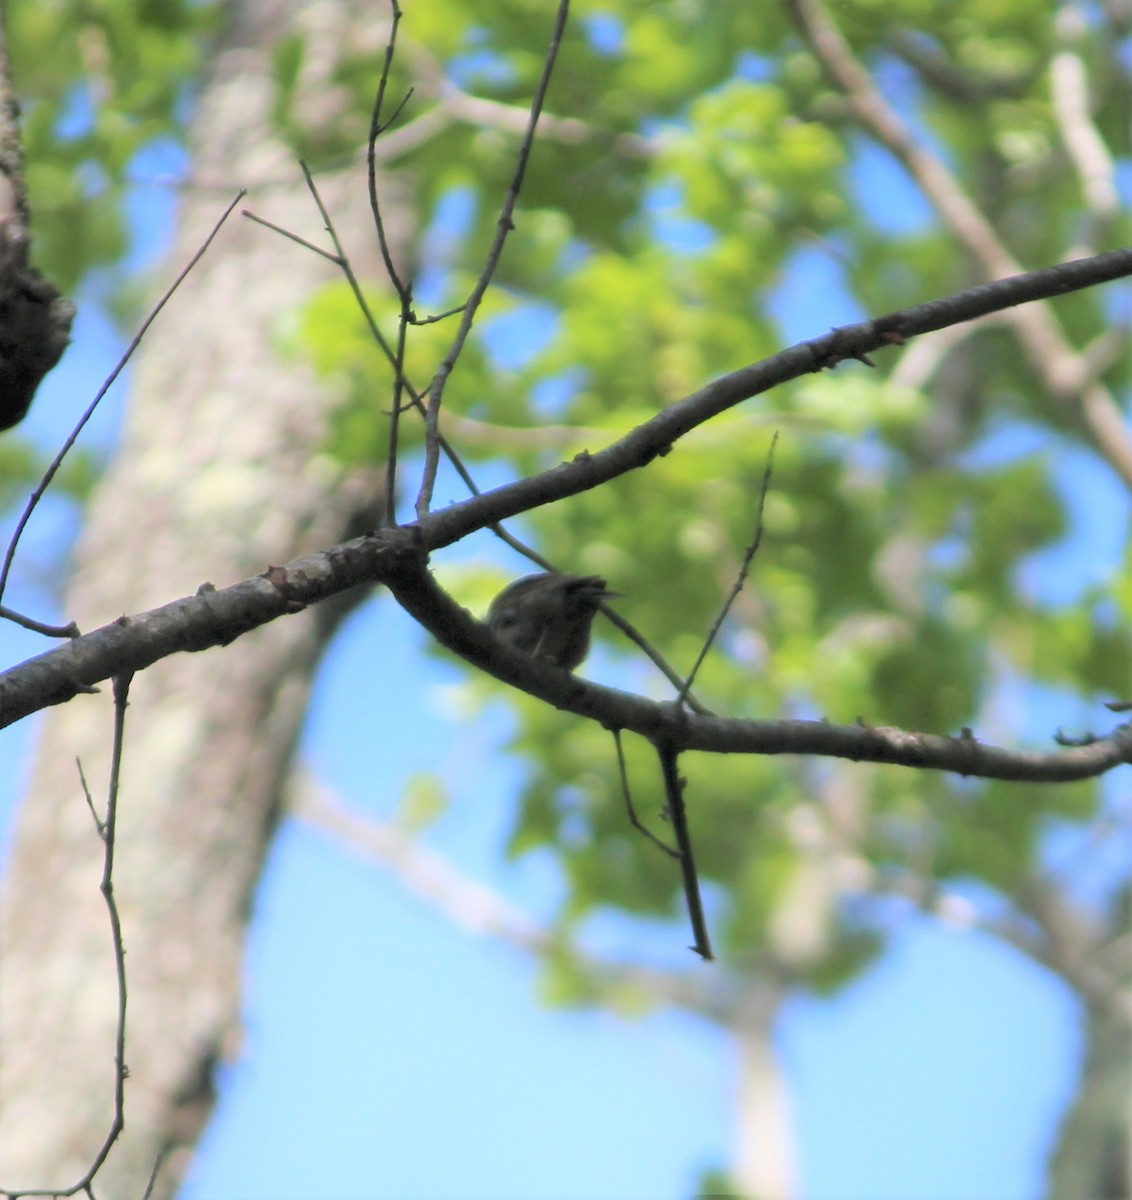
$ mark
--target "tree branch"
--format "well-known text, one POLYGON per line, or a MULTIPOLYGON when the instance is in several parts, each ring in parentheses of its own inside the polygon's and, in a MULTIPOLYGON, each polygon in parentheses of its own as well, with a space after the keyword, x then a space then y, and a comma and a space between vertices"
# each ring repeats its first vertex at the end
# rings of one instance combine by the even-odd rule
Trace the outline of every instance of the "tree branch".
MULTIPOLYGON (((989 280, 1017 274, 1021 268, 988 220, 941 159, 923 147, 897 112, 890 106, 818 0, 786 0, 800 31, 833 83, 847 99, 861 124, 901 162, 957 239, 970 251, 989 280)), ((1069 405, 1078 406, 1080 423, 1097 449, 1132 490, 1132 442, 1122 413, 1109 391, 1093 379, 1087 364, 1074 350, 1053 312, 1044 305, 1010 316, 1035 371, 1053 395, 1069 405)))
POLYGON ((1089 83, 1086 66, 1077 48, 1087 29, 1086 16, 1077 6, 1067 5, 1058 12, 1055 24, 1061 47, 1053 56, 1050 66, 1050 94, 1052 111, 1061 134, 1062 144, 1078 175, 1085 203, 1095 225, 1106 226, 1120 212, 1120 200, 1114 160, 1097 127, 1090 110, 1089 83))
POLYGON ((386 582, 402 605, 443 644, 492 675, 560 708, 682 751, 817 755, 949 771, 972 776, 1051 783, 1094 777, 1132 758, 1132 731, 1125 725, 1109 736, 1051 753, 1016 752, 982 744, 971 736, 949 737, 885 728, 798 720, 739 721, 683 712, 677 708, 588 683, 508 650, 434 583, 426 568, 427 555, 499 520, 595 487, 670 451, 675 441, 710 418, 779 383, 904 341, 910 337, 1030 300, 1060 294, 1132 272, 1132 248, 974 288, 951 297, 837 330, 723 377, 653 417, 605 449, 448 507, 404 528, 372 534, 299 559, 222 590, 203 584, 198 594, 101 628, 0 675, 0 728, 49 705, 64 702, 115 674, 140 670, 173 653, 223 645, 258 626, 359 585, 386 582))
POLYGON ((949 771, 972 777, 1051 783, 1094 777, 1132 759, 1132 726, 1120 726, 1111 736, 1050 753, 1013 751, 981 743, 967 734, 955 737, 909 732, 894 728, 787 719, 751 721, 704 716, 582 680, 511 650, 439 588, 429 573, 420 543, 421 527, 380 532, 292 562, 220 591, 203 587, 199 593, 134 617, 126 617, 0 674, 0 729, 48 705, 64 702, 115 674, 140 670, 173 653, 224 645, 251 629, 360 584, 385 582, 405 609, 449 649, 501 680, 561 709, 598 721, 607 728, 626 729, 678 751, 814 755, 949 771))

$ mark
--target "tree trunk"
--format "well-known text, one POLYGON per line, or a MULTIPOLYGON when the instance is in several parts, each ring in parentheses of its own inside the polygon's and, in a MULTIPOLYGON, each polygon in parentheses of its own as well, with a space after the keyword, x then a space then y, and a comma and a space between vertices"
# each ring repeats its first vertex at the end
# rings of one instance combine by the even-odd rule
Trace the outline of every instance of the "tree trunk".
MULTIPOLYGON (((140 1196, 159 1152, 168 1152, 153 1195, 173 1195, 213 1105, 212 1066, 231 1051, 238 1033, 242 952, 252 902, 306 708, 312 674, 335 628, 361 594, 281 620, 221 650, 166 660, 133 681, 127 718, 114 884, 123 919, 128 985, 126 1130, 95 1182, 100 1197, 140 1196)), ((336 274, 329 263, 251 222, 234 217, 143 342, 122 450, 94 497, 65 611, 85 629, 190 592, 209 580, 221 586, 374 526, 380 520, 378 471, 347 473, 322 450, 336 399, 301 362, 283 361, 274 348, 273 325, 336 274)), ((17 1188, 69 1186, 87 1169, 111 1122, 116 994, 109 921, 98 891, 103 850, 80 787, 74 759, 80 758, 98 807, 104 807, 113 709, 108 692, 78 698, 47 719, 2 893, 0 1031, 0 1187, 17 1188)), ((322 229, 294 157, 273 131, 272 44, 284 33, 305 37, 301 118, 319 131, 331 127, 345 104, 330 75, 343 50, 383 46, 385 16, 352 0, 278 0, 235 7, 193 122, 193 179, 187 187, 168 278, 193 252, 238 186, 249 186, 248 207, 318 242, 322 229)), ((351 248, 373 254, 363 165, 318 180, 351 248)), ((395 246, 409 245, 411 206, 387 196, 395 246)))
POLYGON ((1132 1127, 1132 1033, 1126 1021, 1093 1007, 1088 1010, 1085 1025, 1087 1050, 1080 1085, 1059 1129, 1057 1143, 1050 1165, 1048 1197, 1052 1200, 1127 1200, 1132 1194, 1132 1161, 1129 1154, 1129 1140, 1132 1127))
POLYGON ((741 1195, 756 1200, 791 1200, 798 1195, 794 1132, 788 1083, 774 1041, 774 1029, 786 992, 785 986, 770 974, 764 978, 747 978, 734 1026, 739 1072, 737 1103, 737 1140, 732 1168, 733 1180, 741 1195))

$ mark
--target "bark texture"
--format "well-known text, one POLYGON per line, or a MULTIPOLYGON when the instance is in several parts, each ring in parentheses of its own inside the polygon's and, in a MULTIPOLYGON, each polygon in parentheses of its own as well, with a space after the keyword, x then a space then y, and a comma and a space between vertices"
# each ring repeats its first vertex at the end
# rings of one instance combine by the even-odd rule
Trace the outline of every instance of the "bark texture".
POLYGON ((30 214, 24 170, 19 105, 13 89, 7 43, 6 12, 0 4, 0 432, 24 419, 41 379, 54 367, 68 344, 75 309, 42 274, 29 264, 30 214))
MULTIPOLYGON (((115 881, 123 921, 129 983, 126 1130, 95 1182, 102 1198, 139 1197, 159 1152, 168 1154, 153 1195, 173 1195, 212 1106, 211 1069, 237 1045, 243 945, 252 902, 306 708, 313 671, 337 624, 361 595, 284 619, 222 650, 168 660, 134 680, 127 723, 115 881)), ((65 609, 84 628, 192 591, 206 581, 225 584, 372 527, 379 521, 380 479, 376 471, 348 474, 322 450, 335 398, 304 365, 279 355, 277 332, 291 311, 335 275, 331 264, 247 221, 234 217, 144 342, 121 452, 94 499, 65 609)), ((100 807, 105 803, 112 709, 108 691, 67 705, 48 718, 2 893, 0 1021, 0 1187, 68 1186, 88 1168, 112 1116, 115 982, 108 918, 98 891, 102 849, 78 784, 77 755, 100 807)), ((250 187, 247 207, 318 242, 322 225, 301 181, 294 153, 273 132, 272 47, 283 34, 305 38, 299 119, 313 130, 330 129, 346 109, 331 77, 343 53, 381 52, 385 15, 359 0, 278 0, 234 6, 194 121, 194 174, 185 196, 170 272, 188 259, 238 186, 250 187)), ((363 165, 319 180, 352 250, 373 255, 363 165)), ((411 238, 410 207, 387 195, 394 244, 405 248, 411 238)))

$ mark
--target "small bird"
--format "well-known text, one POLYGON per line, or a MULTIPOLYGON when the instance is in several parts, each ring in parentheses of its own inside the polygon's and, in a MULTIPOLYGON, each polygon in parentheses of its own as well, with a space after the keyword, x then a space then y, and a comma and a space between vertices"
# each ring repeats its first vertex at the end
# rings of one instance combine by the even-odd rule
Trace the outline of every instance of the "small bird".
POLYGON ((493 600, 487 615, 487 623, 499 639, 521 653, 571 671, 580 665, 589 650, 592 622, 602 600, 620 595, 607 589, 605 578, 594 575, 584 576, 544 572, 523 577, 504 588, 493 600))

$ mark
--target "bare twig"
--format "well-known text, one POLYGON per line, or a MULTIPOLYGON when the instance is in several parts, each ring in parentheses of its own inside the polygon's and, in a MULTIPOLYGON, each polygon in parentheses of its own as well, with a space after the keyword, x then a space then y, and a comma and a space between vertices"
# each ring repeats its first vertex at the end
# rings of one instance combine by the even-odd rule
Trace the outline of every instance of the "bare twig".
MULTIPOLYGON (((356 302, 376 343, 390 364, 396 369, 397 354, 380 328, 367 301, 339 238, 333 221, 305 163, 300 163, 310 190, 335 248, 335 253, 330 253, 291 232, 244 209, 243 215, 333 262, 342 270, 356 302)), ((477 497, 481 492, 472 475, 448 440, 440 433, 438 441, 448 460, 472 495, 477 497)), ((537 553, 498 525, 490 525, 489 529, 506 544, 534 562, 552 569, 537 553)), ((415 388, 407 377, 403 376, 404 386, 410 397, 411 404, 423 418, 426 412, 422 393, 415 388)))
POLYGON ((753 540, 745 552, 733 586, 711 628, 690 673, 677 698, 677 703, 683 703, 732 606, 742 590, 748 576, 750 565, 761 544, 764 528, 763 518, 766 498, 772 473, 774 456, 778 435, 777 430, 772 437, 768 452, 756 510, 756 528, 753 540))
POLYGON ((390 0, 392 16, 381 72, 373 106, 367 144, 367 183, 370 206, 378 238, 379 246, 388 279, 402 300, 403 304, 407 301, 407 289, 400 276, 393 261, 377 191, 376 144, 379 137, 389 127, 408 100, 407 94, 391 118, 383 124, 381 114, 390 74, 395 57, 398 28, 403 15, 397 0, 390 0))
POLYGON ((663 775, 667 799, 667 812, 671 821, 679 853, 685 894, 694 940, 691 949, 707 962, 714 958, 704 915, 692 845, 683 798, 684 780, 678 772, 678 750, 670 744, 660 743, 657 747, 663 775))
POLYGON ((400 417, 402 410, 402 398, 406 388, 404 369, 408 330, 411 319, 411 289, 406 289, 401 295, 401 307, 398 320, 398 333, 393 366, 394 373, 392 406, 389 416, 390 421, 385 483, 386 502, 385 507, 385 522, 390 528, 397 525, 396 505, 396 476, 399 448, 400 417))
POLYGON ((8 1196, 36 1197, 40 1196, 67 1197, 82 1193, 92 1197, 92 1183, 125 1127, 125 1083, 128 1073, 125 1057, 127 990, 124 944, 120 914, 114 892, 113 878, 116 837, 117 807, 124 740, 125 718, 132 672, 114 677, 114 722, 112 751, 105 820, 99 818, 80 762, 78 768, 81 786, 97 832, 104 845, 102 874, 100 886, 110 921, 117 987, 117 1007, 114 1062, 114 1109, 111 1124, 102 1144, 82 1178, 66 1189, 0 1189, 0 1194, 8 1196))
MULTIPOLYGON (((374 340, 393 368, 409 396, 411 405, 422 417, 427 419, 422 395, 398 366, 398 351, 389 345, 371 310, 339 238, 332 218, 305 163, 300 163, 305 178, 335 249, 332 254, 289 231, 246 210, 243 215, 336 264, 342 271, 374 340)), ((655 647, 630 623, 612 608, 602 605, 603 614, 650 659, 670 683, 679 690, 684 686, 682 678, 655 647)), ((499 524, 493 522, 485 526, 494 536, 532 562, 546 570, 556 570, 556 566, 499 524)), ((473 497, 482 494, 471 473, 447 438, 438 430, 437 439, 439 446, 473 497)), ((711 711, 688 693, 685 700, 694 711, 706 714, 711 711)), ((387 505, 393 502, 387 490, 387 505)))
POLYGON ((149 313, 113 369, 66 439, 31 496, 18 522, 7 549, 0 574, 0 598, 4 592, 20 538, 31 516, 84 427, 113 383, 124 368, 157 316, 209 247, 222 226, 245 193, 241 191, 233 198, 201 245, 149 313))
POLYGON ((329 224, 329 219, 311 175, 304 161, 300 159, 300 167, 324 219, 327 223, 327 229, 335 243, 338 253, 331 253, 289 230, 270 221, 247 209, 240 210, 242 216, 309 250, 342 268, 346 260, 335 235, 329 224))
POLYGON ((72 621, 65 625, 59 626, 41 622, 4 606, 0 605, 0 619, 8 620, 30 631, 39 633, 49 637, 62 638, 70 638, 78 636, 80 631, 76 623, 72 621))
POLYGON ((557 16, 541 77, 532 101, 527 129, 520 147, 515 170, 497 224, 496 234, 479 278, 466 303, 453 344, 430 384, 426 418, 425 462, 416 507, 418 519, 426 515, 430 508, 439 461, 439 417, 444 389, 459 357, 499 262, 505 242, 513 226, 513 216, 533 145, 535 132, 568 18, 570 0, 559 0, 557 16))
POLYGON ((98 815, 94 805, 92 796, 80 758, 76 758, 76 766, 85 800, 100 837, 104 837, 104 823, 98 815))
POLYGON ((389 120, 383 123, 381 114, 390 73, 395 58, 397 33, 402 15, 398 0, 390 0, 392 16, 382 69, 373 107, 367 145, 367 182, 370 205, 386 274, 398 297, 399 303, 398 337, 392 363, 394 371, 392 407, 389 416, 390 425, 385 482, 385 523, 390 526, 396 526, 396 477, 398 460, 400 419, 405 381, 404 366, 408 325, 413 321, 411 283, 403 281, 394 263, 389 244, 377 189, 377 164, 375 148, 378 138, 396 118, 409 98, 409 93, 404 97, 389 120))
POLYGON ((402 529, 385 530, 272 569, 260 577, 184 599, 96 631, 0 674, 0 728, 50 704, 59 703, 124 670, 140 670, 173 652, 225 644, 252 629, 360 584, 388 583, 403 606, 443 644, 493 675, 565 710, 596 719, 609 728, 631 729, 653 742, 713 752, 814 754, 957 772, 964 775, 1051 783, 1094 777, 1132 759, 1132 728, 1122 727, 1086 746, 1045 754, 1003 750, 969 736, 947 737, 865 725, 839 726, 818 721, 741 721, 702 716, 587 683, 511 652, 441 590, 427 572, 426 554, 515 515, 590 489, 650 462, 691 430, 745 400, 783 382, 953 324, 1038 298, 1061 294, 1132 273, 1132 250, 1122 250, 1000 281, 830 333, 729 374, 665 409, 604 449, 452 505, 402 529))
POLYGON ((115 1044, 115 1084, 114 1119, 103 1145, 83 1180, 73 1191, 84 1189, 91 1183, 124 1127, 124 1093, 127 1070, 125 1058, 127 988, 125 953, 120 916, 114 894, 113 874, 117 819, 117 807, 124 741, 125 719, 132 672, 113 677, 114 723, 106 818, 101 831, 105 846, 103 873, 100 888, 106 902, 112 930, 118 998, 118 1008, 115 1044))
POLYGON ((168 1151, 163 1148, 155 1157, 154 1163, 145 1189, 142 1196, 141 1200, 149 1200, 152 1195, 158 1175, 167 1155, 168 1151))
POLYGON ((680 859, 679 851, 669 846, 644 825, 639 819, 633 804, 624 755, 621 730, 612 730, 615 743, 621 788, 630 821, 633 827, 645 836, 663 852, 674 859, 680 859))
POLYGON ((702 715, 712 715, 712 710, 703 704, 688 690, 690 686, 668 662, 657 648, 629 622, 610 605, 603 603, 600 607, 603 616, 608 620, 652 662, 666 679, 675 687, 691 710, 702 715))

